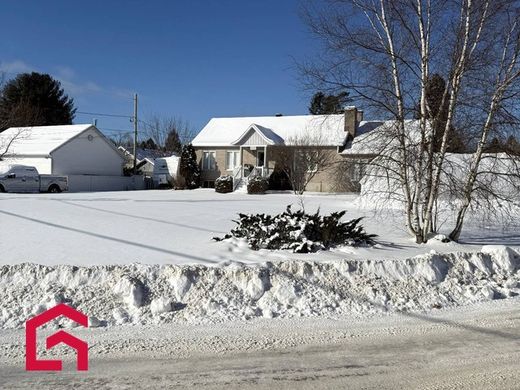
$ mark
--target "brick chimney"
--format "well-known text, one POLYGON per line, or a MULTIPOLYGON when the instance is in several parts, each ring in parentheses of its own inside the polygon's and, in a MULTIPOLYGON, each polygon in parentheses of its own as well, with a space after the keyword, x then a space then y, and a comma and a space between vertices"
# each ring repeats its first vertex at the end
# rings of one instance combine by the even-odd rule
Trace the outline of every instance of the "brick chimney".
POLYGON ((363 119, 363 111, 359 110, 354 106, 346 106, 344 113, 345 118, 344 119, 344 131, 350 134, 350 139, 354 139, 359 124, 363 119))

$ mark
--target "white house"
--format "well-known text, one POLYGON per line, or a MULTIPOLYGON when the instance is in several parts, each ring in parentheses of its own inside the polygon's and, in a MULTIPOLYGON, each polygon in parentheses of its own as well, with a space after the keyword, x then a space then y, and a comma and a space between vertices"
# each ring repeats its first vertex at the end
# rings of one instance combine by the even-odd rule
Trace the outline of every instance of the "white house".
POLYGON ((0 143, 2 158, 5 162, 34 166, 43 174, 65 175, 69 177, 69 191, 98 191, 136 189, 140 187, 137 178, 123 177, 124 155, 96 127, 90 124, 80 124, 78 125, 46 126, 38 127, 10 128, 0 134, 0 143))
MULTIPOLYGON (((169 157, 175 154, 164 152, 158 150, 141 148, 137 148, 136 153, 136 166, 139 172, 145 176, 151 177, 154 171, 155 161, 156 159, 165 157, 169 157)), ((133 152, 127 149, 122 146, 117 147, 121 153, 125 156, 126 160, 126 167, 130 170, 133 166, 133 152)))

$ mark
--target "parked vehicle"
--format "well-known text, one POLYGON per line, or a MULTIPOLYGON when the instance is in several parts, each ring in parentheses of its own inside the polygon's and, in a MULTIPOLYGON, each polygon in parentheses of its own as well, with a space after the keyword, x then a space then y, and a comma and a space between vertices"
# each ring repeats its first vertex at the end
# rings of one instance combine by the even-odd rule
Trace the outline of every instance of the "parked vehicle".
POLYGON ((0 168, 0 192, 44 192, 57 193, 68 190, 68 179, 66 176, 46 175, 40 175, 35 167, 22 165, 7 165, 0 168))
POLYGON ((169 157, 156 158, 154 162, 153 177, 154 185, 156 188, 167 187, 174 187, 179 176, 179 169, 180 157, 174 156, 169 157))

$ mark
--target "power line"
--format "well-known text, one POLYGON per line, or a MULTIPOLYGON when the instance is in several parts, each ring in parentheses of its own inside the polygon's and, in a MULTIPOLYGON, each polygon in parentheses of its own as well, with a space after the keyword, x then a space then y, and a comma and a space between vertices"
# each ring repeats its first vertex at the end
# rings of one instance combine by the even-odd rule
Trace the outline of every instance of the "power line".
POLYGON ((76 111, 77 114, 91 115, 102 116, 111 117, 128 118, 130 119, 134 117, 132 116, 124 115, 112 114, 100 113, 86 112, 76 111))
POLYGON ((103 127, 99 127, 100 130, 112 132, 120 132, 129 133, 133 133, 133 130, 123 129, 109 128, 103 127))
POLYGON ((141 119, 138 119, 138 122, 140 122, 150 127, 154 127, 155 126, 141 119))

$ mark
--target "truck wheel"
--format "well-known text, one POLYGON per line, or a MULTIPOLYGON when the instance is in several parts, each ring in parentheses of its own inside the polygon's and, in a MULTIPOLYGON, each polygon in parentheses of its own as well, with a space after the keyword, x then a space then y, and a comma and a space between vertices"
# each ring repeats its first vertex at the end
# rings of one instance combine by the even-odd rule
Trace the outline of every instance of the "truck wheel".
POLYGON ((55 185, 51 185, 48 190, 49 193, 60 193, 61 191, 62 190, 58 187, 60 186, 55 185))
POLYGON ((6 192, 4 187, 1 185, 0 186, 0 193, 2 193, 6 192))

